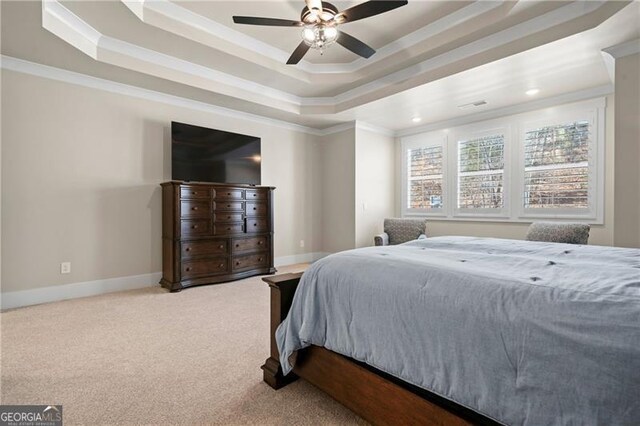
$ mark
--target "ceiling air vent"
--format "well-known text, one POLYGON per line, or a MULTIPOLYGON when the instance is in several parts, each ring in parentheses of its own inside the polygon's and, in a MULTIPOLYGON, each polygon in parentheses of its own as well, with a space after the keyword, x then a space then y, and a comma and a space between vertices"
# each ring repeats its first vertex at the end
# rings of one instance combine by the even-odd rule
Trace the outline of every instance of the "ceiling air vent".
POLYGON ((467 109, 482 106, 487 104, 488 103, 484 100, 480 100, 478 101, 472 102, 467 104, 459 105, 458 108, 463 109, 467 109))

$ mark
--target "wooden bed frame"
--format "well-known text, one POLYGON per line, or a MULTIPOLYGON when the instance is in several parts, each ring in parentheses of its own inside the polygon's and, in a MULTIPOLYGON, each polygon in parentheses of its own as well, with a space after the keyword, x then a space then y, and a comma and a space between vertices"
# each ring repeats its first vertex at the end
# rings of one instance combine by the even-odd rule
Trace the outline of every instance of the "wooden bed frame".
POLYGON ((279 360, 279 354, 275 339, 275 330, 287 315, 302 273, 280 275, 263 278, 270 286, 271 302, 271 341, 270 356, 262 367, 265 382, 276 390, 290 383, 298 378, 302 378, 314 385, 371 423, 378 425, 418 424, 423 425, 468 425, 472 424, 493 425, 498 423, 439 396, 400 380, 365 364, 318 346, 312 346, 298 352, 293 373, 283 376, 279 360))

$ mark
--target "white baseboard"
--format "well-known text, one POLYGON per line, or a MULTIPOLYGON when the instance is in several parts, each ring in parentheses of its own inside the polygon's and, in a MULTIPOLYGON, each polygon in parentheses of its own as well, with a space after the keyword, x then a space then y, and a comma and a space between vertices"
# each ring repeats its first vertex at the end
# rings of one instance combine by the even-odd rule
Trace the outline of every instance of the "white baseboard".
POLYGON ((34 289, 2 293, 0 297, 1 307, 2 310, 38 304, 97 295, 119 291, 143 288, 157 285, 162 275, 160 272, 147 274, 75 283, 56 286, 43 287, 34 289))
MULTIPOLYGON (((64 300, 103 294, 119 291, 143 288, 157 285, 162 276, 161 272, 146 274, 67 284, 63 285, 44 287, 27 290, 2 293, 0 297, 0 305, 2 310, 64 300)), ((330 254, 323 252, 316 252, 275 258, 274 263, 276 267, 303 263, 312 263, 330 254)))
POLYGON ((326 252, 315 252, 311 253, 308 253, 296 255, 284 256, 278 257, 274 259, 274 266, 276 267, 296 264, 303 263, 311 263, 316 261, 330 254, 326 252))

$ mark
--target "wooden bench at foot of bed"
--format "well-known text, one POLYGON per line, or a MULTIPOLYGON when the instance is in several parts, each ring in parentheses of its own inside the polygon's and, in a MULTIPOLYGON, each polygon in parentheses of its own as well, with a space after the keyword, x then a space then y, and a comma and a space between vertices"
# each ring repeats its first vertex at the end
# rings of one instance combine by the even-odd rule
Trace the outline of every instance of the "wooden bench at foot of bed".
POLYGON ((275 389, 279 389, 300 377, 317 387, 371 423, 377 425, 399 425, 403 424, 422 425, 449 425, 496 424, 492 420, 427 391, 402 381, 367 365, 318 346, 312 346, 298 352, 294 372, 284 377, 279 360, 279 355, 275 339, 275 330, 286 317, 289 310, 302 273, 266 277, 262 280, 269 284, 271 295, 271 341, 270 356, 262 367, 265 382, 275 389))

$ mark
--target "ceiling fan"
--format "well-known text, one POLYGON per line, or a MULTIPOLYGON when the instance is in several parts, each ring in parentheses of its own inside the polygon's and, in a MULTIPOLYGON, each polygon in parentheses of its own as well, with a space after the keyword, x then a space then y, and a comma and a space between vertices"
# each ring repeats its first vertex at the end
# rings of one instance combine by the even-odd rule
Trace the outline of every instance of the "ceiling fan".
POLYGON ((405 5, 409 2, 402 0, 392 0, 388 1, 376 0, 368 1, 344 10, 340 12, 335 6, 330 3, 319 0, 306 0, 306 6, 302 9, 300 21, 274 18, 241 16, 233 16, 234 23, 239 24, 286 27, 303 27, 302 40, 288 60, 286 64, 296 64, 300 61, 310 48, 317 49, 322 53, 325 48, 336 42, 351 51, 367 59, 374 54, 375 50, 363 42, 337 28, 340 25, 384 13, 405 5))

